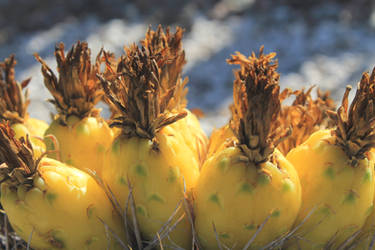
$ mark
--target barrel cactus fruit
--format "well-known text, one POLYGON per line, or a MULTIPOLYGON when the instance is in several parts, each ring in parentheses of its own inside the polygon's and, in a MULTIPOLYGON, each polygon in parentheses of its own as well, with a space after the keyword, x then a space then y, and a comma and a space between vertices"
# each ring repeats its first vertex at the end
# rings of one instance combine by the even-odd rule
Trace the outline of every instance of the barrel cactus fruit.
POLYGON ((295 167, 300 177, 302 187, 302 206, 295 224, 302 224, 296 234, 295 240, 290 241, 290 248, 314 249, 321 249, 325 247, 339 248, 349 243, 348 239, 362 227, 373 208, 374 190, 374 162, 370 150, 375 144, 375 118, 374 106, 375 96, 375 71, 370 75, 364 73, 350 107, 348 103, 348 97, 351 87, 347 87, 340 107, 337 112, 329 111, 329 115, 336 125, 333 129, 320 130, 314 133, 303 143, 290 151, 286 157, 295 167))
POLYGON ((107 149, 112 144, 113 133, 106 122, 100 116, 100 110, 94 107, 101 99, 103 92, 101 89, 100 83, 96 76, 99 71, 101 59, 99 54, 94 66, 91 65, 90 58, 90 50, 86 42, 76 42, 65 57, 64 46, 61 42, 56 48, 55 53, 59 77, 58 79, 53 72, 40 57, 36 55, 37 60, 42 64, 42 70, 45 85, 51 93, 53 98, 50 102, 54 104, 58 113, 54 118, 48 129, 45 131, 47 148, 52 152, 48 156, 84 170, 89 169, 96 172, 100 177, 104 154, 107 149), (57 140, 58 144, 53 142, 48 135, 53 135, 57 140))
POLYGON ((121 249, 126 245, 124 231, 122 227, 121 220, 114 211, 112 204, 108 199, 105 193, 93 177, 76 168, 70 167, 58 161, 48 158, 34 159, 30 142, 23 138, 19 140, 15 138, 14 132, 7 124, 0 124, 0 156, 2 164, 0 168, 1 188, 1 203, 15 232, 34 249, 121 249), (108 230, 108 237, 105 235, 108 230), (124 240, 118 241, 117 238, 124 240))
POLYGON ((28 106, 30 102, 28 98, 28 90, 24 91, 31 79, 30 78, 25 80, 20 83, 15 80, 15 70, 14 68, 16 64, 15 56, 11 54, 4 62, 0 62, 0 120, 3 122, 9 122, 12 128, 15 132, 17 138, 29 136, 30 140, 33 145, 35 156, 38 157, 45 151, 46 147, 43 141, 43 136, 45 131, 48 127, 47 123, 41 120, 30 117, 27 111, 28 106))
POLYGON ((194 190, 194 200, 195 226, 200 243, 205 249, 218 249, 220 243, 231 249, 257 249, 266 245, 289 231, 294 222, 301 204, 301 189, 298 177, 294 168, 276 148, 277 144, 290 133, 279 124, 277 118, 280 111, 279 90, 279 76, 276 71, 278 62, 274 60, 275 53, 265 55, 262 47, 258 57, 253 53, 250 58, 238 53, 227 61, 231 64, 240 64, 240 70, 235 71, 235 78, 233 90, 234 105, 231 125, 236 139, 232 144, 227 142, 225 147, 206 160, 202 168, 200 177, 194 190))
POLYGON ((186 143, 193 152, 200 163, 202 163, 206 154, 208 139, 201 127, 196 115, 187 108, 187 101, 186 97, 188 90, 186 86, 188 82, 188 78, 182 78, 182 69, 186 62, 182 43, 183 33, 183 29, 179 27, 176 28, 176 31, 173 35, 168 28, 164 32, 160 24, 155 32, 149 27, 145 39, 141 40, 142 45, 150 50, 152 54, 161 54, 164 61, 160 67, 160 83, 162 91, 166 92, 172 88, 174 89, 173 96, 166 109, 172 112, 183 109, 187 113, 186 117, 175 122, 171 126, 180 131, 186 143))
MULTIPOLYGON (((199 176, 199 164, 194 154, 184 141, 181 131, 170 125, 186 116, 186 111, 182 109, 177 109, 172 112, 166 109, 171 99, 175 87, 166 90, 162 90, 159 64, 160 54, 154 54, 146 48, 132 45, 125 48, 126 55, 122 56, 117 68, 118 77, 111 81, 99 76, 108 99, 117 107, 117 114, 113 120, 111 126, 118 126, 121 130, 120 134, 115 138, 111 147, 107 152, 103 172, 103 180, 109 187, 121 206, 123 211, 128 211, 126 204, 130 193, 134 196, 135 216, 139 225, 139 229, 145 241, 151 241, 156 238, 158 231, 165 248, 175 244, 186 249, 191 248, 191 226, 183 208, 176 210, 183 199, 186 192, 190 192, 199 176), (176 215, 168 226, 164 227, 174 212, 176 215), (170 233, 166 233, 167 228, 172 229, 170 233)), ((129 222, 135 218, 129 210, 129 222)))

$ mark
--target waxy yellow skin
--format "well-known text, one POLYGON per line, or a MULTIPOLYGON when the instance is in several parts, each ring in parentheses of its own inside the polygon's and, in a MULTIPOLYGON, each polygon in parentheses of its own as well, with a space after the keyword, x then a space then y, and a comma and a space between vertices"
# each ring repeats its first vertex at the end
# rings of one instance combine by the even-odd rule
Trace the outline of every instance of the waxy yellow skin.
POLYGON ((214 223, 220 243, 232 249, 243 249, 262 223, 269 218, 264 227, 257 236, 249 249, 257 249, 276 239, 291 229, 301 204, 301 189, 297 174, 293 167, 282 155, 279 151, 275 150, 273 156, 277 164, 269 162, 263 163, 258 168, 253 163, 235 162, 242 153, 238 147, 228 147, 209 158, 203 166, 200 177, 194 190, 194 200, 195 226, 200 242, 204 249, 218 249, 218 245, 213 227, 214 223), (261 167, 263 173, 258 172, 261 167))
POLYGON ((15 132, 17 140, 18 139, 22 137, 26 137, 28 135, 33 147, 34 155, 35 159, 36 159, 42 155, 46 150, 46 146, 43 140, 43 138, 44 134, 48 127, 48 124, 44 121, 28 117, 28 118, 25 119, 24 123, 16 123, 10 126, 15 132))
MULTIPOLYGON (((124 211, 126 202, 129 195, 129 185, 132 185, 136 209, 136 215, 142 235, 145 239, 151 240, 165 223, 175 210, 177 206, 182 200, 184 196, 184 182, 186 185, 186 191, 189 195, 197 180, 199 175, 199 165, 193 153, 184 142, 183 138, 170 126, 166 126, 161 131, 157 133, 156 138, 158 142, 158 150, 153 149, 153 144, 150 140, 137 137, 133 137, 129 138, 124 135, 121 135, 115 139, 112 146, 108 152, 103 171, 103 180, 110 188, 124 211)), ((186 249, 191 248, 191 226, 186 215, 169 236, 178 245, 186 249)), ((163 241, 165 249, 172 243, 167 239, 163 241)), ((183 214, 183 206, 172 223, 183 214)), ((128 214, 132 212, 128 209, 128 214)))
POLYGON ((172 127, 177 131, 180 131, 180 133, 185 142, 195 156, 198 162, 202 163, 207 153, 208 140, 206 135, 202 129, 199 122, 198 118, 192 113, 189 110, 185 109, 187 113, 186 117, 175 122, 170 125, 172 127))
MULTIPOLYGON (((102 168, 104 154, 111 144, 113 139, 113 132, 104 120, 92 117, 88 117, 81 119, 75 116, 70 116, 67 120, 67 126, 62 125, 58 119, 55 119, 51 124, 45 133, 45 136, 51 135, 55 136, 58 142, 59 153, 49 153, 48 156, 61 161, 85 171, 89 169, 96 172, 100 177, 102 168)), ((48 150, 56 150, 55 146, 50 138, 45 139, 48 150)))
POLYGON ((373 161, 366 158, 362 160, 358 160, 358 164, 354 167, 350 165, 350 161, 342 149, 334 144, 334 138, 331 134, 331 130, 321 130, 312 134, 307 141, 297 147, 289 152, 286 158, 295 166, 300 178, 302 189, 302 205, 295 225, 299 225, 309 212, 313 211, 311 215, 297 233, 303 235, 304 240, 298 242, 292 242, 289 248, 316 249, 322 249, 328 242, 333 243, 332 247, 335 249, 341 244, 350 236, 362 227, 373 208, 374 190, 374 165, 373 161), (333 242, 329 241, 334 238, 333 242))
MULTIPOLYGON (((25 186, 19 186, 17 190, 11 189, 7 180, 1 184, 1 203, 13 228, 20 237, 27 242, 31 236, 31 247, 35 249, 72 249, 76 250, 83 249, 107 249, 108 241, 105 228, 103 222, 121 238, 125 239, 120 219, 114 211, 112 205, 103 191, 94 178, 80 170, 48 158, 42 158, 38 171, 33 180, 35 184, 28 191, 25 186)), ((122 249, 114 237, 110 237, 110 249, 122 249)))

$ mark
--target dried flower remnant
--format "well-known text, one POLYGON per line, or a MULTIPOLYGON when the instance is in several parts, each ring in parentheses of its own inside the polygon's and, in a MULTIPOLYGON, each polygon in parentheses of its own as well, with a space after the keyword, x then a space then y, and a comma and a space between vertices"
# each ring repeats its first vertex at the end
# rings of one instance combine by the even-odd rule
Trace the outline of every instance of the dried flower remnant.
POLYGON ((275 53, 264 55, 262 46, 258 58, 254 53, 247 59, 243 54, 238 53, 227 61, 231 64, 239 64, 242 68, 235 72, 235 78, 233 92, 234 105, 232 107, 232 117, 231 125, 239 141, 239 146, 248 157, 250 161, 258 164, 267 161, 272 153, 279 143, 287 137, 290 133, 289 129, 282 126, 277 119, 281 107, 279 97, 279 75, 276 71, 278 64, 273 60, 275 53))
POLYGON ((15 79, 15 72, 14 68, 16 64, 15 56, 12 55, 8 58, 4 60, 6 61, 0 63, 0 103, 0 118, 4 121, 8 121, 12 123, 23 123, 25 118, 28 116, 27 109, 30 102, 28 98, 28 92, 23 93, 23 91, 30 82, 31 78, 29 78, 19 83, 15 79))
POLYGON ((291 136, 279 144, 278 149, 285 155, 292 149, 304 142, 312 133, 321 129, 326 129, 334 127, 332 120, 328 118, 327 112, 328 110, 335 111, 335 106, 333 100, 329 97, 329 92, 324 93, 317 89, 317 98, 314 100, 311 95, 312 87, 311 87, 306 91, 303 89, 295 91, 291 91, 290 89, 285 89, 282 93, 282 97, 281 101, 294 94, 295 98, 291 106, 282 106, 279 118, 280 123, 284 124, 284 126, 290 126, 292 130, 291 136))
POLYGON ((91 52, 86 42, 78 42, 70 49, 66 57, 64 51, 65 45, 61 43, 55 47, 55 55, 57 62, 59 77, 57 77, 44 61, 40 58, 38 54, 35 54, 36 59, 42 64, 42 70, 45 85, 51 93, 54 99, 49 100, 56 108, 60 117, 60 121, 62 124, 66 124, 68 116, 73 115, 82 118, 90 116, 97 116, 99 112, 95 107, 95 106, 101 99, 103 93, 96 75, 99 73, 100 65, 102 61, 101 57, 101 53, 99 53, 96 59, 95 65, 92 66, 90 60, 91 52))

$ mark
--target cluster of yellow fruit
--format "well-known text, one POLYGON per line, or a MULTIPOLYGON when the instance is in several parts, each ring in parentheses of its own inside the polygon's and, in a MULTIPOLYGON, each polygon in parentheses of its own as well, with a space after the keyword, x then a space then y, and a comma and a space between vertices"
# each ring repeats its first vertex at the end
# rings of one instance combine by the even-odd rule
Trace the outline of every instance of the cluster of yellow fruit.
POLYGON ((183 29, 178 28, 174 34, 160 27, 155 31, 149 29, 139 46, 135 44, 124 47, 125 53, 119 58, 102 49, 92 66, 88 44, 77 42, 65 56, 63 43, 55 48, 58 77, 37 54, 35 58, 41 63, 44 83, 53 96, 52 101, 58 112, 50 125, 29 117, 27 110, 29 101, 24 89, 30 81, 16 82, 14 75, 15 60, 13 55, 0 64, 0 159, 1 203, 15 232, 34 249, 225 249, 270 249, 275 248, 298 249, 349 248, 366 249, 373 244, 375 229, 374 189, 375 185, 373 148, 375 144, 375 71, 370 75, 364 73, 352 102, 348 104, 349 87, 337 112, 328 94, 318 91, 315 100, 311 95, 311 89, 294 91, 287 89, 281 92, 274 53, 264 55, 262 47, 258 55, 245 56, 237 52, 227 63, 241 66, 234 73, 232 117, 227 125, 213 132, 208 140, 196 116, 186 108, 187 79, 180 76, 186 59, 182 44, 183 29), (95 105, 102 100, 108 104, 112 112, 111 121, 104 121, 95 105), (295 96, 292 105, 281 104, 295 96))

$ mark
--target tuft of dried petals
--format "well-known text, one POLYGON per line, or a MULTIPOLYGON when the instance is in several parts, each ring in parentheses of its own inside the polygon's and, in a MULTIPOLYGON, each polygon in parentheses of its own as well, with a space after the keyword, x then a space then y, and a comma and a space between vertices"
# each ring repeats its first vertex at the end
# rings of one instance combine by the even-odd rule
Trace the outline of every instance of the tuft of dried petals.
POLYGON ((231 126, 239 141, 239 146, 252 163, 259 164, 268 160, 277 145, 290 133, 289 129, 282 127, 277 120, 280 110, 280 106, 279 94, 280 90, 279 83, 279 75, 276 71, 278 65, 277 61, 273 60, 276 54, 272 53, 265 55, 263 53, 263 47, 261 47, 258 58, 254 52, 248 58, 238 52, 226 61, 230 64, 239 64, 241 68, 234 72, 235 78, 233 89, 233 94, 234 104, 232 107, 232 117, 231 126))
POLYGON ((10 128, 9 123, 0 123, 0 160, 2 163, 0 166, 0 182, 7 181, 10 183, 10 187, 16 189, 19 185, 23 185, 27 187, 32 187, 33 179, 32 177, 37 173, 37 168, 39 160, 35 161, 33 157, 33 152, 31 144, 28 137, 25 138, 23 137, 19 140, 15 138, 15 132, 10 128))
POLYGON ((182 28, 178 27, 173 35, 168 27, 164 33, 162 26, 160 24, 155 32, 150 27, 146 33, 145 39, 141 41, 142 46, 146 48, 153 55, 158 55, 158 59, 157 63, 160 71, 160 84, 162 91, 167 92, 169 89, 174 88, 174 94, 167 108, 171 111, 177 109, 185 108, 187 104, 186 95, 188 91, 186 85, 188 82, 188 78, 182 79, 181 75, 183 66, 186 64, 185 56, 185 52, 182 47, 182 39, 184 31, 182 28))
POLYGON ((12 55, 3 62, 0 62, 0 119, 3 121, 9 121, 11 124, 16 123, 23 123, 28 114, 27 112, 27 108, 30 102, 28 98, 28 91, 23 92, 29 83, 31 78, 26 79, 20 83, 15 80, 15 70, 14 68, 16 64, 15 56, 12 55))
POLYGON ((327 114, 328 110, 334 111, 336 108, 333 101, 330 97, 328 92, 322 92, 317 88, 317 98, 314 100, 311 95, 311 92, 314 86, 312 86, 306 91, 303 89, 292 92, 290 89, 285 89, 280 96, 281 101, 288 96, 294 95, 295 99, 291 106, 282 106, 279 118, 280 123, 292 128, 291 136, 279 144, 278 149, 285 155, 292 149, 301 144, 314 132, 318 130, 332 128, 335 126, 331 119, 330 120, 327 114))
POLYGON ((167 91, 162 91, 160 80, 160 70, 157 61, 160 60, 159 55, 152 55, 148 49, 144 47, 140 48, 134 44, 129 47, 125 47, 126 55, 122 56, 117 67, 117 77, 112 77, 106 80, 103 76, 98 75, 106 95, 110 101, 117 109, 117 115, 112 121, 111 126, 116 126, 121 128, 123 133, 130 137, 136 136, 153 140, 157 132, 162 128, 188 115, 184 111, 173 113, 167 111, 167 107, 174 93, 174 87, 169 88, 167 91))
POLYGON ((87 43, 78 41, 65 56, 63 43, 58 44, 55 49, 55 54, 59 76, 59 79, 42 59, 36 53, 35 55, 36 59, 42 64, 42 73, 44 77, 44 81, 45 85, 51 93, 54 99, 49 100, 56 108, 60 117, 60 122, 65 125, 68 116, 75 115, 81 118, 89 116, 97 116, 99 113, 95 106, 101 99, 103 92, 100 87, 100 84, 96 76, 99 72, 101 61, 102 61, 101 52, 97 56, 95 65, 92 66, 90 60, 91 53, 87 43))
POLYGON ((357 90, 354 98, 349 107, 348 97, 351 87, 347 86, 346 90, 343 97, 341 105, 336 112, 329 111, 328 113, 335 123, 337 127, 332 131, 332 135, 335 136, 335 144, 342 148, 352 162, 352 166, 355 167, 357 160, 365 158, 365 153, 375 146, 375 76, 375 67, 371 74, 365 73, 362 76, 361 80, 358 84, 357 90))

